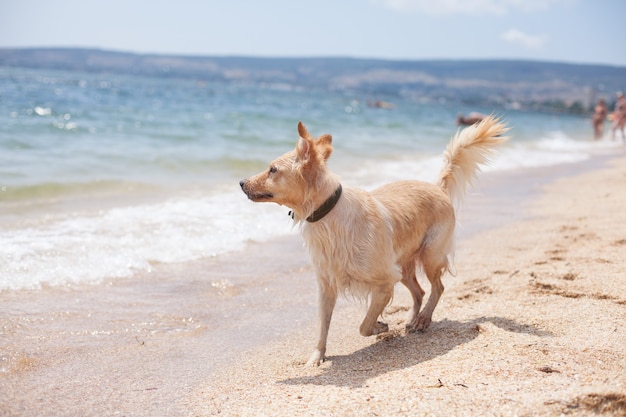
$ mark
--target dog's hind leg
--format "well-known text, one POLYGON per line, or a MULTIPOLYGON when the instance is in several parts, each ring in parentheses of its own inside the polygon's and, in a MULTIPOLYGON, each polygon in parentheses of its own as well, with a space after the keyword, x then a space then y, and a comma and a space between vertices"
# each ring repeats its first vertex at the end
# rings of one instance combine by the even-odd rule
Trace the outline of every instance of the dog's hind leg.
POLYGON ((448 270, 448 254, 451 252, 453 243, 454 222, 448 222, 446 223, 441 223, 436 227, 432 227, 423 243, 419 257, 422 268, 430 283, 431 289, 429 297, 425 307, 418 315, 414 329, 419 331, 427 328, 431 323, 434 310, 444 290, 441 278, 444 272, 448 270))
POLYGON ((418 316, 422 303, 425 292, 418 283, 416 277, 416 263, 414 259, 411 259, 402 269, 402 273, 403 277, 401 281, 407 288, 411 294, 414 304, 407 317, 406 326, 407 330, 414 330, 417 328, 418 320, 418 316))
POLYGON ((324 361, 328 334, 330 323, 337 298, 336 290, 328 285, 324 280, 318 278, 319 286, 319 328, 318 339, 316 349, 311 355, 305 366, 318 366, 324 361))
POLYGON ((388 331, 388 326, 386 323, 378 322, 377 319, 382 313, 384 309, 390 301, 393 294, 393 285, 389 286, 382 286, 372 290, 370 304, 367 313, 359 329, 362 336, 369 336, 379 334, 388 331))
POLYGON ((417 320, 414 328, 419 331, 427 328, 430 324, 432 320, 432 315, 437 304, 444 290, 444 287, 441 281, 441 277, 447 268, 447 260, 432 265, 424 265, 424 271, 431 285, 431 291, 426 305, 422 311, 417 317, 417 320))

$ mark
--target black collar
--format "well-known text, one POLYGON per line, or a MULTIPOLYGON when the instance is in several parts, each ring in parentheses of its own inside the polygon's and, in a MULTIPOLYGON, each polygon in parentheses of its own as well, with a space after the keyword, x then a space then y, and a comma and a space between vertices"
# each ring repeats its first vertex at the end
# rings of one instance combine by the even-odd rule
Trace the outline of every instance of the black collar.
MULTIPOLYGON (((306 219, 309 222, 316 222, 320 220, 324 217, 334 208, 340 197, 342 193, 342 187, 340 183, 337 188, 333 194, 316 210, 306 219)), ((294 213, 290 210, 288 214, 293 220, 294 217, 294 213)))
POLYGON ((338 201, 342 193, 342 187, 340 183, 337 188, 333 194, 317 209, 305 220, 312 223, 320 220, 324 217, 334 208, 338 201))

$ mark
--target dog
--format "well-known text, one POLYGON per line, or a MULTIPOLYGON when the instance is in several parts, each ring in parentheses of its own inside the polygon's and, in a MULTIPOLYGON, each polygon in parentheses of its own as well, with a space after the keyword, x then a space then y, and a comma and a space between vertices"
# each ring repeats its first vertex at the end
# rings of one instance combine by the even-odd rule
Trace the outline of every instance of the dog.
POLYGON ((316 273, 319 290, 319 330, 316 348, 307 362, 307 366, 317 366, 325 360, 328 330, 338 295, 350 294, 358 298, 369 301, 366 315, 359 328, 361 336, 370 336, 388 331, 388 325, 377 320, 391 299, 397 282, 404 284, 412 295, 413 304, 406 321, 407 331, 424 331, 431 323, 433 312, 444 290, 441 280, 442 275, 450 270, 456 220, 455 208, 482 165, 487 163, 495 153, 495 147, 509 138, 503 136, 509 129, 497 118, 488 115, 483 120, 456 133, 444 152, 444 165, 435 184, 412 180, 393 182, 369 192, 342 185, 338 177, 328 169, 326 163, 332 152, 332 136, 328 134, 313 138, 302 123, 298 124, 299 137, 295 149, 275 159, 264 172, 240 181, 240 186, 249 199, 255 202, 272 202, 290 208, 293 221, 299 225, 316 273), (431 291, 425 307, 421 310, 424 291, 416 280, 416 273, 419 266, 431 284, 431 291))

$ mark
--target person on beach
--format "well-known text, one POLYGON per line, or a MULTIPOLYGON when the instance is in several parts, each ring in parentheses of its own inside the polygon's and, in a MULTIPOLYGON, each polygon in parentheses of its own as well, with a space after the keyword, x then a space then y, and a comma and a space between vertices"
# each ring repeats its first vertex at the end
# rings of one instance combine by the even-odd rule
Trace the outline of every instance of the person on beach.
POLYGON ((608 114, 608 110, 605 99, 599 99, 594 109, 594 113, 592 117, 592 122, 594 130, 594 139, 597 140, 601 139, 603 137, 604 123, 606 118, 608 114))
POLYGON ((621 131, 622 139, 626 143, 626 137, 624 132, 624 128, 626 123, 626 100, 622 92, 617 92, 617 101, 615 105, 614 111, 612 115, 613 119, 612 130, 612 140, 615 140, 615 132, 618 128, 621 131))
POLYGON ((465 116, 463 114, 459 114, 457 117, 456 122, 457 125, 464 125, 468 126, 472 125, 481 121, 485 118, 485 115, 476 112, 472 112, 465 116))

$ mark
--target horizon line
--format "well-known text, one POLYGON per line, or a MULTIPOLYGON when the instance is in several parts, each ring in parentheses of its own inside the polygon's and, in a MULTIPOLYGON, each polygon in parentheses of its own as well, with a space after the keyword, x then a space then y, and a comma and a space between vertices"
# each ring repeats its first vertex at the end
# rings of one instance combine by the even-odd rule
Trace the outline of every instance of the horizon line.
POLYGON ((340 59, 368 61, 401 62, 514 62, 523 62, 557 64, 567 65, 590 66, 596 66, 620 68, 626 68, 626 65, 602 63, 581 62, 550 60, 545 60, 533 58, 442 58, 391 58, 342 55, 281 55, 225 54, 177 53, 135 51, 94 46, 0 46, 0 50, 55 50, 96 51, 141 56, 167 57, 188 58, 230 58, 253 59, 283 59, 288 60, 331 59, 340 59))

